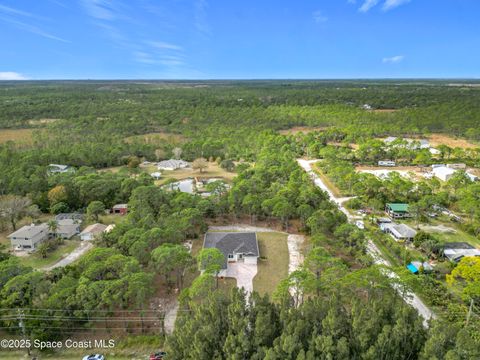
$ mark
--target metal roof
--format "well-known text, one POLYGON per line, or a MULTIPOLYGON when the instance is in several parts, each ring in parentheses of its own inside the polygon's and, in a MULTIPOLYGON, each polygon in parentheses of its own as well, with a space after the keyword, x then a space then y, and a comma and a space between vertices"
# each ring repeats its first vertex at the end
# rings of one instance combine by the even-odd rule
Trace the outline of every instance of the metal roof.
POLYGON ((387 207, 391 209, 392 211, 397 212, 408 212, 408 204, 402 203, 387 203, 387 207))

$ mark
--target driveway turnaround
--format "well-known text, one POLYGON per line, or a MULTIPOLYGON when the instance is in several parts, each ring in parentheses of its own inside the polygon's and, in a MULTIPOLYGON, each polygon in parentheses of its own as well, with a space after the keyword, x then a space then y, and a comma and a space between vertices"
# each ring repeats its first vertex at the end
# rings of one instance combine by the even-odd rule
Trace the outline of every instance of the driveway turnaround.
POLYGON ((247 293, 251 293, 253 290, 253 279, 257 273, 257 265, 253 264, 246 264, 240 262, 236 263, 229 263, 228 265, 226 277, 231 277, 236 279, 238 288, 244 288, 247 293))

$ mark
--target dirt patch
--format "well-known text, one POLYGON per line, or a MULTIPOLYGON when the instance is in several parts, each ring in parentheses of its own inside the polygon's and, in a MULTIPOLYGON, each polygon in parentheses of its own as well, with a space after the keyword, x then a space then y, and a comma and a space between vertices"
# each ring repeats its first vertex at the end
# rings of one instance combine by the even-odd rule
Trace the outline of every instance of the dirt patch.
POLYGON ((52 118, 44 118, 42 119, 36 119, 28 120, 28 124, 34 126, 41 126, 53 123, 58 121, 62 119, 52 118))
POLYGON ((312 132, 321 131, 328 129, 328 127, 315 127, 301 126, 297 126, 289 129, 280 130, 279 133, 282 135, 293 135, 299 133, 308 133, 312 132))
POLYGON ((440 145, 446 145, 452 148, 458 147, 466 149, 469 148, 476 148, 480 146, 479 144, 475 144, 465 139, 459 138, 455 138, 445 134, 433 134, 427 137, 433 147, 440 145))
POLYGON ((359 146, 358 144, 352 143, 347 144, 339 142, 335 142, 331 141, 332 142, 327 142, 327 144, 333 146, 342 147, 347 146, 355 150, 358 150, 359 146))
POLYGON ((13 141, 17 144, 24 145, 28 145, 32 144, 33 140, 32 133, 33 135, 33 129, 0 129, 0 144, 5 143, 9 141, 13 141))
POLYGON ((420 225, 420 228, 425 231, 437 232, 442 233, 454 233, 458 232, 454 229, 445 225, 441 224, 442 225, 435 225, 437 226, 429 225, 420 225))

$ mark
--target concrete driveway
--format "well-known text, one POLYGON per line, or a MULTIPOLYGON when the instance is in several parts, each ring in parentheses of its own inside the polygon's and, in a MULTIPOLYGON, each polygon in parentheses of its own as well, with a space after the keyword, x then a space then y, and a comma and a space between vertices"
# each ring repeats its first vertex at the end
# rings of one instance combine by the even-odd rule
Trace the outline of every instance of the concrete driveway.
POLYGON ((237 288, 244 288, 250 294, 253 290, 253 279, 257 273, 257 265, 245 264, 241 262, 235 263, 228 263, 227 274, 226 272, 226 277, 231 277, 237 279, 237 288))

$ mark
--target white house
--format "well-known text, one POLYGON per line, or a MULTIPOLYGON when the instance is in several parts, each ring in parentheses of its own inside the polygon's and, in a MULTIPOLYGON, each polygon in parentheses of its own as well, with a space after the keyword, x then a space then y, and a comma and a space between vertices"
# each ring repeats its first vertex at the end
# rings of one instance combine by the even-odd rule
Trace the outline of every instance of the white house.
POLYGON ((168 160, 160 161, 157 166, 158 170, 163 170, 172 171, 178 169, 185 168, 189 167, 190 164, 183 160, 172 159, 168 160))
POLYGON ((436 167, 432 169, 432 171, 433 175, 443 181, 447 181, 453 176, 456 171, 457 170, 444 166, 439 166, 441 167, 436 167))
MULTIPOLYGON (((433 175, 443 181, 447 181, 457 172, 459 168, 455 167, 457 165, 461 165, 459 164, 453 164, 454 166, 442 166, 434 167, 432 170, 433 175)), ((478 181, 478 177, 475 175, 465 171, 465 175, 472 181, 478 181)))
POLYGON ((107 226, 99 223, 98 223, 87 226, 80 234, 80 237, 82 241, 89 241, 93 240, 100 234, 104 232, 107 228, 107 226))
POLYGON ((48 167, 48 173, 51 174, 64 173, 69 172, 74 170, 73 168, 67 165, 55 164, 49 164, 48 167))
POLYGON ((49 238, 49 227, 47 223, 43 223, 39 225, 32 224, 24 226, 8 236, 11 242, 12 247, 17 250, 35 250, 38 246, 41 243, 49 238))

